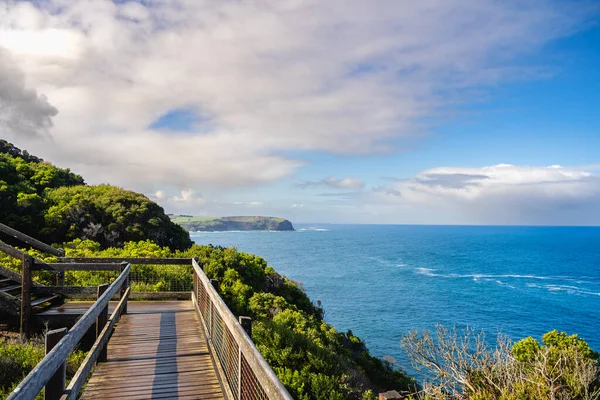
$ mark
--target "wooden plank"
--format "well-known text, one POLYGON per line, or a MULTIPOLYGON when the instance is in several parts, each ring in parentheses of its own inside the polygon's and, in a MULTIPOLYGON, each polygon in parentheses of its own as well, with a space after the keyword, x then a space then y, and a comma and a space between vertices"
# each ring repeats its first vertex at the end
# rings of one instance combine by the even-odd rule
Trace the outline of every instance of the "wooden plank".
MULTIPOLYGON (((22 275, 1 265, 0 266, 0 275, 7 277, 16 282, 20 284, 21 284, 22 280, 22 275)), ((32 282, 33 286, 41 286, 40 284, 34 281, 32 282)))
POLYGON ((129 302, 129 313, 121 318, 108 345, 108 361, 98 365, 87 384, 81 399, 141 399, 154 398, 163 399, 182 398, 209 399, 224 399, 222 386, 204 336, 190 302, 164 301, 166 302, 129 302))
POLYGON ((16 316, 20 316, 20 300, 3 292, 0 292, 0 310, 11 315, 16 316))
POLYGON ((19 284, 15 285, 12 285, 0 288, 0 291, 4 292, 8 292, 16 289, 20 289, 21 287, 21 285, 19 284))
POLYGON ((54 300, 59 298, 59 296, 49 296, 51 297, 46 297, 37 299, 31 302, 31 306, 34 307, 38 306, 44 303, 53 301, 54 300))
POLYGON ((92 298, 96 297, 97 291, 97 286, 41 286, 39 287, 34 287, 32 292, 36 295, 43 296, 55 295, 53 294, 60 295, 66 298, 76 299, 79 298, 92 298))
POLYGON ((0 242, 0 251, 4 252, 5 253, 14 258, 21 259, 22 261, 23 257, 28 253, 25 253, 1 241, 0 242))
POLYGON ((13 281, 12 279, 8 278, 3 278, 5 279, 0 279, 0 283, 5 283, 13 281))
POLYGON ((83 271, 92 271, 115 270, 121 270, 121 263, 46 263, 42 261, 36 260, 33 269, 36 270, 66 271, 72 271, 76 270, 83 271))
POLYGON ((191 265, 191 258, 94 258, 80 257, 72 258, 62 257, 57 260, 63 263, 118 263, 125 262, 133 265, 138 264, 151 264, 174 265, 191 265))
POLYGON ((65 255, 64 249, 57 249, 32 237, 31 237, 16 230, 1 223, 0 224, 0 231, 25 243, 32 247, 44 252, 60 257, 65 255))

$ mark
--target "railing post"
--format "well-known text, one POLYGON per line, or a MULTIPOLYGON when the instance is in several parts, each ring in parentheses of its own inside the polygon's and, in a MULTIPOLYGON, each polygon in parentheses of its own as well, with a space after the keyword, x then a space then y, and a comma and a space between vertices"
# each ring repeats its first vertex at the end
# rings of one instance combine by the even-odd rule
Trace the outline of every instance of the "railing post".
POLYGON ((31 300, 31 295, 32 277, 31 272, 34 262, 33 257, 24 254, 22 265, 22 277, 21 300, 21 311, 20 332, 22 341, 28 340, 30 336, 31 300))
MULTIPOLYGON (((125 295, 126 290, 130 285, 129 275, 127 277, 121 288, 120 294, 120 298, 121 298, 125 295)), ((126 300, 122 311, 122 315, 128 314, 127 313, 127 306, 128 300, 126 300)), ((120 271, 123 272, 123 270, 127 267, 128 263, 126 262, 122 262, 120 271)))
MULTIPOLYGON (((64 393, 66 380, 66 361, 55 372, 45 386, 44 397, 45 400, 59 400, 64 393)), ((45 340, 45 354, 47 355, 67 333, 67 328, 59 328, 61 329, 52 330, 46 333, 45 340)))
MULTIPOLYGON (((96 323, 96 339, 99 338, 102 331, 108 320, 108 308, 109 302, 105 307, 100 313, 97 318, 96 323)), ((100 362, 107 362, 107 345, 100 351, 97 361, 100 362)), ((109 288, 109 284, 105 284, 97 286, 97 298, 100 298, 103 293, 109 288)))
POLYGON ((252 319, 251 317, 243 316, 239 316, 238 320, 240 324, 244 330, 248 335, 251 339, 252 335, 252 319))
POLYGON ((65 280, 65 272, 63 271, 58 271, 56 275, 56 285, 59 286, 64 286, 65 280))

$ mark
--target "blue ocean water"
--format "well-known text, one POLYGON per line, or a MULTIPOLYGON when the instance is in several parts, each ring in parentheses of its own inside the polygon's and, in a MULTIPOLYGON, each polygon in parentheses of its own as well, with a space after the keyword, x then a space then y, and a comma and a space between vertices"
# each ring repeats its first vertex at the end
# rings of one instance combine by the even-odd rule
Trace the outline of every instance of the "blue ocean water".
POLYGON ((340 331, 351 330, 365 341, 371 352, 377 356, 392 355, 408 372, 412 371, 399 345, 401 336, 412 328, 435 330, 435 324, 483 329, 493 341, 499 331, 516 340, 528 336, 539 337, 551 329, 580 334, 595 350, 600 350, 600 227, 529 227, 365 225, 298 225, 296 232, 249 232, 191 233, 195 243, 230 246, 262 256, 279 272, 301 283, 313 301, 320 300, 326 312, 325 319, 340 331))

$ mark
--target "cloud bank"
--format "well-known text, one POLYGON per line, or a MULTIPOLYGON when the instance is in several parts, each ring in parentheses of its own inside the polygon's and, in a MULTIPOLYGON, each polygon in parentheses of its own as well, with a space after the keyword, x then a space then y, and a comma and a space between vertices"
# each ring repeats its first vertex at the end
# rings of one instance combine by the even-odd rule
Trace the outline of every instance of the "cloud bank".
MULTIPOLYGON (((586 10, 547 0, 504 1, 486 0, 429 0, 416 2, 348 0, 221 1, 207 0, 132 2, 50 0, 36 3, 7 1, 0 4, 0 44, 25 74, 25 80, 9 78, 2 67, 2 110, 11 110, 8 118, 4 116, 3 135, 43 157, 74 169, 92 183, 109 182, 151 194, 169 184, 179 189, 234 188, 269 183, 294 174, 305 161, 289 155, 290 150, 319 151, 340 154, 361 154, 392 151, 398 140, 424 134, 423 121, 473 99, 468 93, 515 79, 531 79, 547 72, 535 66, 517 66, 516 57, 534 52, 550 40, 570 33, 581 21, 586 10), (186 110, 199 116, 191 132, 151 129, 152 124, 175 110, 186 110), (53 116, 53 145, 28 140, 49 127, 53 116), (27 88, 46 94, 49 101, 27 88), (12 95, 16 89, 21 90, 21 97, 12 95)), ((466 178, 446 178, 461 186, 466 178)))
POLYGON ((500 164, 478 168, 436 168, 424 171, 413 178, 398 181, 387 187, 377 189, 373 191, 372 204, 375 210, 377 204, 381 205, 382 209, 399 217, 404 213, 407 218, 411 211, 416 211, 420 218, 425 218, 428 212, 436 219, 428 222, 494 224, 572 224, 589 225, 600 224, 600 177, 586 169, 556 165, 545 167, 534 167, 500 164))

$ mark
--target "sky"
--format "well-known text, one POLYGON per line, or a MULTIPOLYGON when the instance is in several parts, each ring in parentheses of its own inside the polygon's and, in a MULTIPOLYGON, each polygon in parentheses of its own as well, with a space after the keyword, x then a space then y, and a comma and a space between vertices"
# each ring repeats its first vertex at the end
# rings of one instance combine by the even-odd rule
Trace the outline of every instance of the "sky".
POLYGON ((82 175, 88 184, 108 183, 144 193, 171 213, 202 215, 262 215, 283 217, 299 223, 493 224, 528 225, 600 225, 600 3, 594 0, 376 0, 260 0, 78 1, 56 0, 27 2, 0 0, 0 137, 48 161, 82 175))

